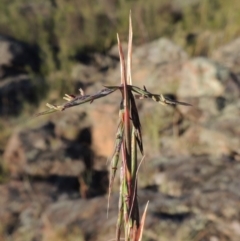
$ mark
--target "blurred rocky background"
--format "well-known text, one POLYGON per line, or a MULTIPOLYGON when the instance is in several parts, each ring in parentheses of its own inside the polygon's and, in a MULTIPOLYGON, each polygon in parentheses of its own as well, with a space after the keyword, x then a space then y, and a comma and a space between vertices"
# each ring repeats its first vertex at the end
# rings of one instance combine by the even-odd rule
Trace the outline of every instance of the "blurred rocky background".
POLYGON ((45 103, 62 103, 62 96, 66 93, 76 95, 80 87, 87 93, 94 93, 109 84, 116 85, 120 82, 119 62, 116 41, 116 31, 120 34, 121 40, 127 42, 129 9, 132 9, 134 37, 133 66, 133 81, 138 87, 146 86, 150 92, 166 94, 170 98, 191 103, 193 107, 171 107, 159 105, 148 100, 137 100, 141 118, 146 156, 140 170, 139 201, 142 210, 148 199, 150 201, 144 235, 145 241, 240 241, 240 48, 240 0, 98 0, 0 0, 0 241, 94 241, 113 240, 117 214, 118 194, 118 183, 115 184, 110 202, 109 215, 107 219, 107 201, 109 162, 113 149, 118 115, 119 95, 114 93, 106 98, 52 115, 34 118, 33 115, 46 109, 45 103))

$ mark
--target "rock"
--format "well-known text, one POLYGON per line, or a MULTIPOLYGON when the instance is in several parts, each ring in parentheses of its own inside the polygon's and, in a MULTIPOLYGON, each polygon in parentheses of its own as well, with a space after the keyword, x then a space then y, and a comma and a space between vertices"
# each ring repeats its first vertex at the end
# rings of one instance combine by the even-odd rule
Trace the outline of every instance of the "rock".
MULTIPOLYGON (((31 80, 27 74, 22 74, 12 77, 7 77, 1 80, 0 81, 0 115, 6 116, 11 115, 15 115, 15 116, 20 113, 24 104, 24 100, 32 104, 36 104, 38 101, 36 90, 36 86, 34 85, 32 80, 31 80)), ((39 79, 35 81, 43 81, 39 79)))
POLYGON ((180 139, 182 150, 184 150, 185 148, 186 153, 190 153, 194 155, 199 155, 204 154, 221 156, 222 155, 230 155, 233 150, 237 150, 237 147, 239 143, 236 139, 232 139, 231 136, 227 136, 224 132, 215 131, 210 129, 198 126, 191 126, 184 134, 180 139))
POLYGON ((161 65, 177 62, 179 62, 187 60, 188 56, 187 56, 186 52, 184 52, 182 48, 176 45, 172 42, 169 40, 165 38, 161 38, 159 39, 139 47, 134 50, 133 55, 133 64, 136 65, 140 63, 142 64, 145 63, 145 64, 149 63, 157 65, 161 65))
POLYGON ((0 68, 3 66, 8 67, 14 69, 22 68, 23 67, 30 66, 34 72, 39 70, 40 60, 39 58, 37 49, 28 45, 27 44, 22 42, 6 36, 0 35, 0 68))
POLYGON ((93 108, 89 111, 89 118, 93 121, 92 124, 92 131, 93 149, 96 154, 102 156, 110 158, 113 153, 114 149, 114 147, 118 125, 118 113, 119 107, 118 103, 106 103, 102 102, 102 104, 99 100, 99 103, 95 103, 93 108))
POLYGON ((22 42, 6 36, 0 35, 0 115, 15 115, 19 114, 25 101, 32 104, 36 104, 38 100, 37 97, 37 87, 40 81, 42 86, 44 85, 44 81, 40 78, 32 80, 27 73, 28 68, 35 72, 38 72, 40 67, 40 60, 37 48, 22 42))
POLYGON ((79 88, 81 88, 85 91, 89 92, 89 90, 92 91, 92 90, 96 85, 100 88, 105 84, 107 83, 106 78, 108 74, 109 69, 115 69, 117 64, 119 62, 117 57, 113 56, 111 50, 107 55, 99 54, 97 53, 89 55, 89 60, 85 63, 79 63, 74 65, 72 69, 71 76, 73 80, 75 87, 76 90, 78 91, 79 88))
POLYGON ((154 169, 155 175, 164 174, 164 179, 161 179, 161 183, 154 183, 159 185, 159 189, 167 195, 172 197, 175 200, 182 200, 181 204, 185 203, 188 208, 192 207, 190 210, 200 216, 200 213, 206 217, 210 214, 215 217, 215 221, 219 220, 223 217, 222 221, 227 220, 238 220, 235 210, 239 210, 240 206, 238 199, 240 194, 239 190, 236 188, 239 184, 238 178, 240 167, 239 162, 234 160, 230 161, 227 157, 217 158, 210 158, 206 155, 204 156, 166 159, 160 160, 159 158, 159 164, 155 163, 154 169), (232 205, 228 205, 230 201, 232 205))
POLYGON ((88 157, 89 156, 90 148, 86 145, 80 142, 78 144, 78 149, 73 146, 77 144, 73 141, 62 140, 56 137, 55 130, 55 125, 50 122, 49 123, 38 128, 16 133, 12 136, 8 144, 4 153, 4 164, 13 176, 17 176, 25 174, 33 176, 39 176, 46 177, 52 175, 66 175, 79 176, 85 169, 84 162, 91 162, 88 157))
POLYGON ((74 81, 75 89, 78 91, 79 88, 81 88, 85 91, 89 91, 89 87, 93 87, 91 86, 94 85, 98 82, 102 83, 104 80, 104 74, 99 71, 95 66, 86 65, 79 63, 74 66, 71 74, 74 81))
MULTIPOLYGON (((179 106, 179 109, 183 116, 189 120, 188 127, 182 128, 181 134, 179 139, 175 144, 169 138, 165 141, 167 149, 171 149, 186 155, 213 155, 217 156, 226 155, 231 155, 232 152, 239 152, 238 149, 239 141, 235 134, 239 132, 236 122, 238 122, 236 115, 239 111, 239 103, 238 99, 240 95, 240 88, 236 83, 228 69, 205 58, 196 58, 185 63, 183 70, 183 76, 177 94, 180 99, 193 105, 191 108, 183 108, 183 106, 179 106), (169 146, 169 142, 173 144, 169 146)), ((179 127, 181 130, 181 125, 184 126, 184 120, 179 127)))
POLYGON ((224 85, 229 77, 229 71, 225 68, 214 63, 206 58, 202 57, 198 57, 190 60, 184 64, 182 71, 182 79, 177 93, 180 98, 185 97, 194 97, 211 96, 215 97, 220 96, 224 94, 225 86, 224 85))
POLYGON ((161 152, 168 156, 190 155, 206 155, 217 156, 219 157, 223 155, 230 156, 234 153, 239 154, 239 149, 240 141, 238 137, 240 132, 239 127, 239 122, 238 117, 240 113, 239 102, 230 104, 222 111, 221 115, 216 116, 210 118, 203 123, 197 123, 184 121, 178 126, 180 134, 178 138, 173 138, 169 136, 164 135, 161 139, 163 144, 162 144, 161 152))
POLYGON ((182 75, 181 80, 177 94, 178 98, 193 105, 190 109, 179 105, 179 109, 185 117, 186 116, 196 122, 204 122, 208 120, 212 117, 219 115, 226 105, 237 99, 240 95, 240 89, 238 85, 228 69, 212 61, 202 57, 200 57, 190 60, 184 64, 182 71, 182 75))
POLYGON ((238 117, 240 113, 240 100, 238 100, 226 106, 222 112, 221 115, 216 118, 211 119, 208 123, 207 126, 212 129, 216 131, 222 130, 220 131, 224 133, 225 133, 226 136, 230 136, 228 137, 231 138, 238 137, 240 133, 239 123, 239 119, 238 117))
MULTIPOLYGON (((176 180, 181 188, 181 195, 178 197, 169 196, 156 192, 145 190, 140 190, 138 194, 141 213, 147 201, 150 200, 148 215, 145 226, 145 233, 151 230, 152 235, 157 235, 160 229, 163 236, 168 237, 172 237, 173 232, 176 236, 176 240, 185 240, 180 238, 178 232, 184 233, 185 237, 189 235, 193 232, 201 233, 202 231, 207 237, 213 235, 212 230, 217 230, 216 237, 222 236, 228 230, 235 230, 231 234, 233 238, 238 235, 237 224, 238 222, 235 210, 239 210, 238 193, 238 179, 234 177, 238 174, 239 166, 237 162, 231 163, 224 161, 220 163, 212 162, 205 157, 201 157, 194 160, 192 158, 184 159, 169 159, 165 162, 160 164, 165 167, 162 170, 166 175, 168 182, 176 180), (219 197, 216 191, 220 189, 223 192, 228 194, 219 197), (207 223, 211 223, 211 230, 208 229, 207 223), (229 201, 229 196, 231 196, 231 206, 228 205, 229 201), (196 224, 201 226, 200 230, 196 228, 196 224), (233 186, 228 184, 235 182, 233 186), (223 224, 224 230, 220 229, 223 224), (233 211, 228 207, 232 207, 233 211)), ((6 235, 14 240, 18 238, 32 237, 29 239, 48 240, 57 236, 57 240, 69 240, 70 234, 74 237, 89 237, 89 240, 106 240, 114 237, 117 209, 118 195, 114 194, 111 198, 110 208, 108 214, 108 218, 106 218, 106 209, 107 197, 103 196, 87 200, 67 196, 57 192, 56 186, 47 184, 46 182, 36 180, 30 184, 19 181, 12 181, 4 186, 0 186, 1 201, 1 205, 5 206, 8 202, 8 209, 0 209, 5 212, 0 211, 0 218, 9 217, 9 223, 4 222, 11 230, 6 235)))
POLYGON ((236 39, 229 43, 213 51, 212 55, 211 56, 214 60, 218 62, 232 70, 233 72, 238 73, 240 72, 240 38, 236 38, 236 39))
MULTIPOLYGON (((26 224, 29 225, 27 218, 24 213, 31 209, 33 214, 32 220, 36 223, 38 218, 39 212, 43 210, 43 207, 50 203, 54 194, 56 193, 56 189, 53 186, 42 183, 31 183, 31 185, 29 181, 22 182, 22 181, 11 180, 6 184, 0 186, 0 193, 1 197, 0 201, 1 207, 8 207, 6 208, 0 208, 0 218, 5 222, 1 222, 1 226, 0 237, 4 240, 11 235, 14 235, 19 226, 21 220, 22 224, 26 224)), ((36 228, 36 224, 32 226, 36 228)))

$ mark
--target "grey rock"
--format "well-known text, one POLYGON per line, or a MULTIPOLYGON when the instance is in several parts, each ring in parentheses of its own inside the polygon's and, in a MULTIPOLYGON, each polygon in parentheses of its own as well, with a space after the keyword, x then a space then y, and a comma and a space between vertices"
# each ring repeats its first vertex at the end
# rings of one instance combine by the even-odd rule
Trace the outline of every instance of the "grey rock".
MULTIPOLYGON (((38 100, 36 90, 36 86, 27 74, 19 74, 21 75, 11 76, 7 77, 1 80, 0 81, 0 115, 4 116, 11 115, 15 115, 15 116, 21 112, 23 106, 25 101, 29 103, 34 104, 38 103, 38 100)), ((41 79, 34 79, 38 82, 42 81, 43 82, 41 79)))
POLYGON ((225 84, 229 77, 229 71, 225 68, 214 63, 206 58, 202 57, 198 57, 187 62, 185 64, 182 71, 182 80, 179 87, 178 92, 178 97, 196 97, 211 96, 215 97, 220 96, 224 94, 225 84))
POLYGON ((56 137, 55 132, 55 126, 52 122, 47 124, 35 129, 19 132, 13 135, 6 148, 4 155, 5 166, 13 176, 17 176, 25 174, 33 176, 40 176, 45 177, 53 175, 79 176, 85 169, 83 162, 92 160, 83 160, 89 155, 90 149, 86 145, 72 141, 62 140, 56 137), (75 149, 74 144, 79 147, 75 149))
POLYGON ((184 108, 179 105, 179 109, 183 114, 185 116, 196 122, 205 122, 211 118, 219 115, 226 105, 239 98, 240 94, 240 87, 236 81, 236 76, 232 75, 230 71, 225 67, 218 64, 206 58, 200 57, 193 59, 186 62, 182 70, 182 75, 180 84, 177 93, 178 98, 193 105, 193 108, 184 108))
POLYGON ((3 66, 15 69, 24 67, 28 66, 32 68, 32 70, 37 71, 38 71, 39 66, 40 62, 37 49, 28 45, 27 44, 9 37, 2 35, 0 35, 0 68, 3 66))
POLYGON ((38 53, 38 49, 25 43, 12 38, 6 36, 0 35, 0 115, 16 115, 20 113, 23 105, 25 101, 31 104, 36 104, 38 100, 37 99, 37 86, 44 86, 44 81, 40 78, 32 78, 26 73, 30 70, 34 72, 38 72, 40 65, 40 59, 38 53))
POLYGON ((212 55, 211 56, 214 60, 218 62, 232 70, 234 72, 239 73, 240 71, 240 66, 239 68, 240 62, 240 38, 236 38, 236 39, 229 43, 213 51, 212 55))

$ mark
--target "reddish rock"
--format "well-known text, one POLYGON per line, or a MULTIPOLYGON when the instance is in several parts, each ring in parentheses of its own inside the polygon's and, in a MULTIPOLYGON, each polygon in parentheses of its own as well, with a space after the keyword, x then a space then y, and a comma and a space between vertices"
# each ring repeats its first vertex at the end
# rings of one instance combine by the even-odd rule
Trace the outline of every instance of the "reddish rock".
POLYGON ((91 128, 92 133, 93 147, 94 150, 97 155, 101 155, 106 157, 110 157, 113 153, 114 149, 115 139, 116 134, 118 125, 118 105, 119 104, 115 105, 111 103, 95 103, 95 105, 89 113, 89 118, 91 119, 92 123, 92 130, 91 128))
POLYGON ((9 140, 3 156, 4 164, 9 171, 10 171, 11 175, 16 176, 20 173, 22 174, 24 171, 24 166, 26 163, 26 158, 23 144, 19 137, 19 132, 17 132, 12 135, 10 139, 11 140, 9 140))

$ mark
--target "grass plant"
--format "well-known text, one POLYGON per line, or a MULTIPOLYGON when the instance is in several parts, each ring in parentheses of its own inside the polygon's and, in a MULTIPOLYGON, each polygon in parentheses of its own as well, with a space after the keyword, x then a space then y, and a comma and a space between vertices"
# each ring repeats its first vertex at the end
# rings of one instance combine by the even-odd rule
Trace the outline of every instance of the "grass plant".
POLYGON ((149 92, 146 87, 140 88, 132 84, 131 70, 132 54, 132 26, 131 15, 130 13, 129 22, 129 33, 127 61, 126 64, 119 35, 117 34, 118 45, 120 60, 121 84, 117 86, 107 86, 95 94, 87 95, 80 88, 80 95, 77 96, 65 94, 64 98, 67 102, 62 105, 57 105, 47 104, 48 110, 47 110, 36 115, 38 116, 53 113, 57 111, 63 111, 69 108, 90 102, 91 103, 100 98, 108 96, 116 91, 120 91, 122 97, 120 101, 119 116, 119 120, 115 143, 115 149, 111 161, 111 169, 109 185, 109 200, 117 169, 120 171, 120 182, 119 197, 118 216, 116 228, 116 241, 121 240, 121 231, 124 230, 124 241, 140 241, 142 237, 147 208, 148 204, 147 204, 142 216, 140 215, 137 197, 137 186, 138 172, 140 165, 137 155, 137 147, 144 158, 144 151, 141 130, 141 125, 135 99, 143 99, 148 98, 164 105, 174 105, 179 104, 189 106, 189 104, 183 102, 173 101, 164 97, 162 94, 154 94, 149 92), (121 162, 119 160, 121 155, 121 162))

